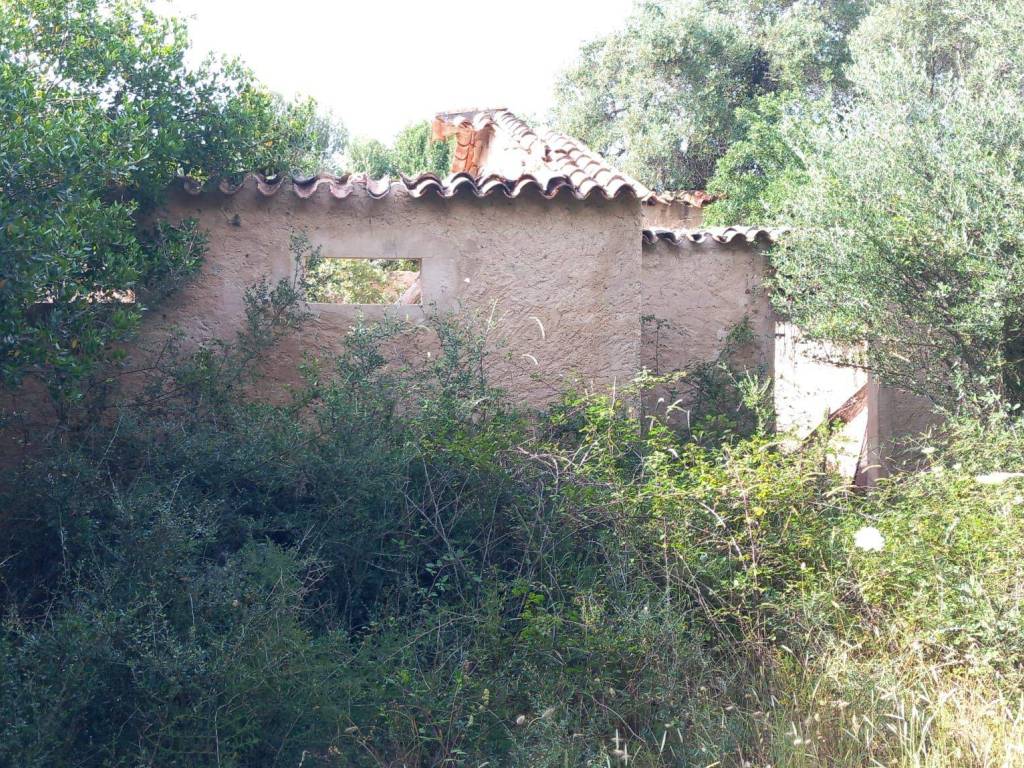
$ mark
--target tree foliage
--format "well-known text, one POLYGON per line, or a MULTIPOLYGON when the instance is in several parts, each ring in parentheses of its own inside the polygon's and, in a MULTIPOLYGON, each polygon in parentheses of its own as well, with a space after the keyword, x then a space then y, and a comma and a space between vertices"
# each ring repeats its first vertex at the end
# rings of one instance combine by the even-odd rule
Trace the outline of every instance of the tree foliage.
POLYGON ((265 89, 239 62, 209 60, 194 69, 184 63, 188 40, 183 22, 157 15, 142 0, 13 0, 0 4, 0 111, 5 117, 0 139, 0 232, 0 380, 12 385, 28 374, 40 374, 55 393, 74 393, 75 383, 95 369, 114 339, 123 337, 139 317, 144 301, 162 292, 197 264, 203 240, 192 229, 148 228, 140 224, 177 175, 211 178, 247 171, 271 172, 317 168, 343 147, 345 131, 318 112, 313 101, 286 102, 265 89))
POLYGON ((452 140, 442 141, 432 141, 430 123, 426 121, 410 125, 401 131, 390 148, 376 139, 354 139, 349 147, 348 158, 349 171, 366 173, 370 178, 395 177, 401 174, 412 176, 424 173, 433 173, 441 178, 449 174, 451 165, 452 140))
POLYGON ((558 86, 556 116, 561 128, 619 162, 624 169, 658 189, 703 188, 714 174, 718 160, 733 143, 745 137, 749 122, 737 117, 737 109, 755 110, 760 96, 792 91, 815 99, 844 86, 843 67, 848 58, 846 36, 866 10, 870 0, 757 0, 649 0, 640 4, 623 29, 584 46, 575 65, 566 72, 558 86))
POLYGON ((917 0, 895 0, 874 10, 851 41, 853 99, 822 126, 808 132, 800 155, 809 184, 794 188, 780 211, 793 229, 776 256, 780 306, 812 334, 845 341, 867 341, 867 361, 884 379, 928 396, 950 408, 994 398, 1020 399, 1024 292, 1024 77, 1024 4, 977 0, 952 6, 917 0))
POLYGON ((740 138, 731 144, 717 163, 715 174, 708 184, 707 190, 719 198, 705 213, 704 222, 710 225, 728 226, 746 223, 761 224, 772 221, 790 198, 799 193, 807 175, 797 149, 799 133, 809 119, 807 114, 822 107, 821 102, 810 102, 788 94, 774 94, 760 97, 753 108, 741 107, 736 112, 737 127, 740 138))

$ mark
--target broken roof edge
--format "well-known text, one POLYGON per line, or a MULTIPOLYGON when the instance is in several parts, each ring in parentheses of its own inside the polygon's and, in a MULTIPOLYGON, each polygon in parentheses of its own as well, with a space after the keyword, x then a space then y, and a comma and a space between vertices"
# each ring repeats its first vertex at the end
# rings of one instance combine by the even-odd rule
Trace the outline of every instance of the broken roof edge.
POLYGON ((774 244, 788 231, 782 228, 746 227, 731 226, 726 227, 691 229, 644 228, 642 232, 643 244, 654 245, 661 242, 674 246, 679 246, 685 243, 701 244, 710 240, 722 244, 728 244, 740 241, 750 244, 774 244))
POLYGON ((708 193, 704 190, 696 189, 692 190, 684 190, 666 191, 658 193, 644 203, 648 205, 670 205, 678 203, 688 207, 703 208, 724 198, 724 195, 708 193))
POLYGON ((529 190, 535 190, 546 199, 553 199, 564 192, 578 200, 599 199, 612 200, 628 195, 634 199, 641 200, 629 185, 623 184, 611 191, 598 185, 591 186, 582 192, 569 176, 558 174, 546 178, 526 173, 515 180, 494 174, 478 177, 465 173, 454 173, 442 178, 430 172, 408 177, 403 175, 394 180, 387 176, 374 180, 363 174, 321 174, 314 176, 293 176, 285 174, 270 176, 249 172, 238 185, 226 179, 212 185, 183 175, 177 178, 186 193, 197 196, 214 189, 226 196, 232 196, 247 188, 254 188, 265 197, 275 196, 283 186, 290 186, 294 194, 303 199, 312 197, 322 188, 326 188, 335 199, 345 199, 361 188, 372 198, 381 199, 395 192, 404 193, 415 199, 430 197, 449 199, 467 191, 477 198, 485 198, 501 192, 506 198, 515 198, 529 190))

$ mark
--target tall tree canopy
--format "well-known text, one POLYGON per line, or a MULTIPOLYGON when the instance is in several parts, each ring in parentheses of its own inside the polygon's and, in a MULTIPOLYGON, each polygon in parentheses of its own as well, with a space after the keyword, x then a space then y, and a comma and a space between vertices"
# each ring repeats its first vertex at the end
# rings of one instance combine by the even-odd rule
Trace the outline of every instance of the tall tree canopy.
POLYGON ((8 0, 0 4, 0 112, 5 116, 0 146, 0 383, 15 383, 28 373, 41 373, 55 392, 74 391, 73 383, 93 370, 111 341, 127 332, 139 316, 141 304, 123 301, 132 296, 142 300, 172 283, 174 276, 193 267, 201 249, 197 233, 140 227, 140 215, 157 203, 176 174, 207 178, 253 170, 269 172, 317 168, 345 146, 345 130, 319 113, 313 101, 287 102, 267 90, 239 62, 209 60, 195 68, 184 63, 189 40, 183 22, 157 15, 144 0, 8 0))
POLYGON ((579 137, 652 186, 660 189, 703 188, 715 173, 717 162, 730 146, 745 136, 749 121, 738 116, 737 109, 755 109, 761 96, 793 92, 815 99, 844 84, 843 66, 849 57, 845 38, 867 9, 869 0, 649 0, 639 4, 624 28, 585 46, 576 64, 562 77, 557 90, 556 120, 565 131, 579 137))
POLYGON ((1024 6, 1021 0, 968 0, 955 5, 921 0, 892 0, 871 12, 852 39, 851 100, 819 126, 796 123, 785 130, 804 168, 804 180, 780 196, 775 216, 793 227, 775 256, 779 304, 813 335, 849 342, 867 340, 867 362, 887 380, 926 395, 949 408, 984 405, 992 399, 1020 400, 1024 321, 1024 6))
POLYGON ((1024 3, 1020 0, 967 0, 958 4, 918 0, 878 0, 771 2, 764 0, 651 0, 638 6, 625 29, 587 46, 561 83, 557 115, 563 126, 617 159, 627 169, 658 188, 702 186, 725 197, 708 211, 708 224, 783 224, 792 229, 774 255, 777 304, 813 336, 848 343, 867 342, 865 362, 885 380, 920 393, 951 409, 1021 396, 1021 361, 1024 357, 1024 259, 1024 204, 1024 3))

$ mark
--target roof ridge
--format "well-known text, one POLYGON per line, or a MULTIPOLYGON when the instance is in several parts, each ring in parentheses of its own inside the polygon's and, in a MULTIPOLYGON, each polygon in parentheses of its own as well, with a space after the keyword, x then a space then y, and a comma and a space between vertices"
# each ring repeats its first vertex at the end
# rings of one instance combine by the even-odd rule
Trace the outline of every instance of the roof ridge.
MULTIPOLYGON (((581 141, 548 126, 538 129, 506 107, 492 109, 438 114, 435 120, 445 123, 453 129, 468 128, 475 132, 488 129, 505 135, 514 148, 526 154, 530 159, 523 159, 523 167, 535 175, 541 175, 536 166, 543 166, 551 176, 565 176, 571 181, 579 196, 587 196, 593 188, 600 188, 606 197, 616 196, 621 188, 629 188, 641 202, 657 201, 658 197, 653 190, 609 163, 605 158, 581 141)), ((474 158, 475 141, 470 137, 464 141, 460 137, 455 156, 461 161, 474 158)), ((463 167, 481 170, 470 163, 465 163, 463 167)))
POLYGON ((547 134, 552 150, 556 152, 564 152, 567 156, 575 149, 592 163, 600 164, 615 177, 621 178, 625 183, 634 188, 637 193, 637 197, 644 201, 658 199, 657 194, 643 183, 609 163, 607 159, 582 141, 556 129, 548 128, 547 134), (556 141, 563 146, 555 146, 556 141))

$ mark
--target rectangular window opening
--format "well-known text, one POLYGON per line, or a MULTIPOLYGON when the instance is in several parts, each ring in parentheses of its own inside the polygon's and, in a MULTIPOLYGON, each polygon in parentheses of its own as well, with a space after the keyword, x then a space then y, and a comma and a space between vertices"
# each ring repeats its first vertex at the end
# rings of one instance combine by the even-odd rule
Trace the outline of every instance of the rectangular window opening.
POLYGON ((318 303, 350 305, 421 305, 421 262, 417 259, 369 259, 346 257, 323 257, 308 265, 306 276, 306 297, 309 302, 318 303))

